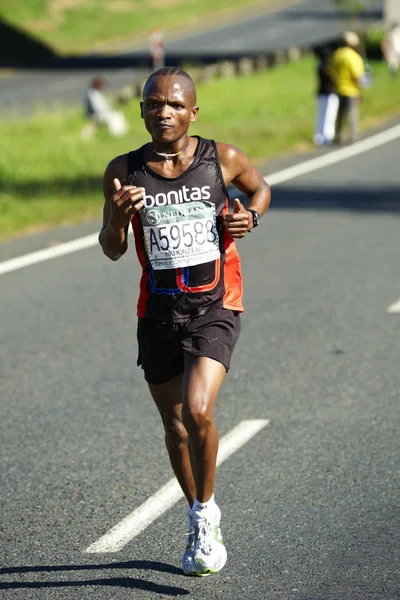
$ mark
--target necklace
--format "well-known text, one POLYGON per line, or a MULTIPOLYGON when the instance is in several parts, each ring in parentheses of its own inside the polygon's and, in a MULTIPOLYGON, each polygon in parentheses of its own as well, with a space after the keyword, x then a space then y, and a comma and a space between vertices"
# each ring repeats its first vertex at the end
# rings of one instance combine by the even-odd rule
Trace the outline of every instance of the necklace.
POLYGON ((190 137, 187 144, 181 151, 180 151, 176 153, 170 153, 172 154, 159 152, 155 150, 154 145, 153 146, 153 151, 158 155, 168 159, 168 158, 172 158, 184 152, 188 147, 190 143, 190 137))

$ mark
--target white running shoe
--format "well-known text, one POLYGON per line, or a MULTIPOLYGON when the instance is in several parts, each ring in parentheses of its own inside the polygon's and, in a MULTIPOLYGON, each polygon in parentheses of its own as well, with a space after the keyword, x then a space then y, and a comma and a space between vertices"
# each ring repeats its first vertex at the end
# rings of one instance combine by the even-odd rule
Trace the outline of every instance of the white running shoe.
POLYGON ((195 569, 193 563, 193 555, 195 536, 194 526, 192 521, 191 512, 189 508, 188 517, 188 527, 187 542, 185 551, 183 555, 182 562, 182 568, 185 574, 192 576, 196 574, 195 569))
POLYGON ((194 511, 192 514, 192 522, 194 526, 194 535, 193 560, 194 574, 198 576, 206 576, 210 574, 219 572, 225 565, 227 558, 227 552, 223 542, 220 524, 221 512, 215 503, 211 509, 194 511))

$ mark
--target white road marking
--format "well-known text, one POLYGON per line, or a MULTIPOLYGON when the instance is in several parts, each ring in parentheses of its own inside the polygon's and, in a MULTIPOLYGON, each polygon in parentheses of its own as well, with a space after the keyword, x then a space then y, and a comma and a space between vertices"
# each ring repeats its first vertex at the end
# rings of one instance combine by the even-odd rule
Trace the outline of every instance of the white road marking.
POLYGON ((400 313, 400 298, 399 300, 388 307, 387 312, 390 313, 400 313))
POLYGON ((60 256, 68 254, 87 248, 91 247, 98 243, 98 233, 88 235, 88 236, 57 245, 49 248, 34 252, 18 257, 0 263, 0 274, 2 274, 51 259, 60 256))
MULTIPOLYGON (((122 549, 125 545, 142 532, 159 517, 184 496, 176 479, 172 479, 138 508, 131 513, 99 539, 88 547, 84 552, 91 553, 114 553, 122 549)), ((217 467, 245 444, 269 423, 269 419, 243 420, 220 440, 217 462, 217 467)))
MULTIPOLYGON (((264 176, 267 181, 271 186, 276 185, 338 162, 376 148, 400 137, 400 125, 397 125, 380 133, 373 135, 366 139, 355 143, 347 147, 336 150, 285 169, 273 174, 269 174, 264 176)), ((12 259, 0 263, 0 275, 37 263, 93 246, 98 243, 98 232, 91 235, 47 249, 25 255, 12 259)))
POLYGON ((338 162, 376 148, 400 137, 400 124, 389 129, 348 146, 347 146, 285 169, 272 175, 266 175, 265 178, 270 185, 276 185, 338 162))

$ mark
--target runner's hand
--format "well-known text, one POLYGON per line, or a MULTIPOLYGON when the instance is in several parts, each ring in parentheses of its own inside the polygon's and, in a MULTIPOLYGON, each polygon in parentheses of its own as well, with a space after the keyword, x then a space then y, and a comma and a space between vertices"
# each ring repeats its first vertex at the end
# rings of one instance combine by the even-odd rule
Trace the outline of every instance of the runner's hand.
POLYGON ((233 213, 226 214, 225 219, 225 225, 229 234, 234 238, 243 238, 251 227, 251 222, 249 213, 241 203, 238 198, 234 199, 233 213))
POLYGON ((129 185, 121 186, 119 179, 115 178, 113 181, 114 192, 110 199, 110 215, 108 221, 108 223, 112 230, 117 231, 124 229, 130 222, 133 215, 141 209, 144 205, 143 199, 145 194, 144 188, 129 185))

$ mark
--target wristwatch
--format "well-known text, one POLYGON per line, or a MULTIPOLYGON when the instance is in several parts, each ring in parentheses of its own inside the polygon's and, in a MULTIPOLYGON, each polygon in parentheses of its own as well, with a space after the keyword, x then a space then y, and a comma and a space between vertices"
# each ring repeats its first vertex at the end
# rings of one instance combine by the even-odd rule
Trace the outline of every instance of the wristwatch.
POLYGON ((247 209, 248 212, 252 213, 253 219, 253 228, 257 227, 259 224, 261 219, 259 213, 253 209, 247 209))

